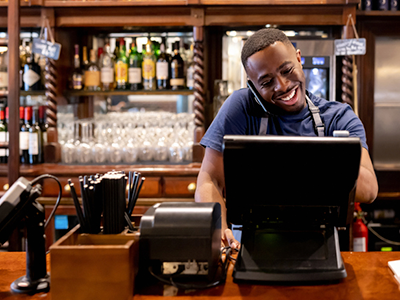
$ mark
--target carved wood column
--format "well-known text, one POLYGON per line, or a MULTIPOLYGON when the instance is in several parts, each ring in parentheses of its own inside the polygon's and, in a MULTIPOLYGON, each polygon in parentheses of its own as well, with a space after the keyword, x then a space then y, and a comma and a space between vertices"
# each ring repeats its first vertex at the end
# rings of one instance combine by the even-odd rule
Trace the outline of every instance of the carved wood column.
MULTIPOLYGON (((342 61, 341 92, 341 101, 350 105, 355 110, 354 95, 353 71, 353 65, 354 57, 351 55, 347 55, 342 57, 342 61)), ((354 32, 351 24, 347 22, 347 25, 343 26, 343 31, 342 38, 347 39, 354 38, 354 32)), ((352 16, 355 18, 355 15, 352 16)))
POLYGON ((195 130, 194 134, 193 157, 193 162, 201 162, 204 156, 204 149, 199 143, 205 132, 205 107, 204 74, 204 55, 203 46, 204 26, 193 26, 194 46, 194 53, 193 57, 194 65, 194 101, 193 105, 195 118, 194 116, 195 130))
MULTIPOLYGON (((44 152, 45 162, 52 163, 56 163, 61 161, 61 148, 58 142, 57 123, 57 71, 56 62, 52 59, 46 57, 45 76, 45 92, 47 104, 46 116, 46 120, 49 126, 47 132, 47 145, 45 145, 44 152)), ((54 9, 50 8, 42 8, 42 18, 48 18, 50 26, 52 31, 52 35, 55 36, 54 28, 55 24, 55 16, 54 9)), ((49 35, 50 33, 46 34, 49 35)))
POLYGON ((194 62, 194 94, 195 98, 194 101, 195 127, 196 125, 194 140, 195 143, 199 143, 205 132, 205 103, 204 80, 204 64, 203 41, 203 36, 204 30, 203 26, 195 26, 193 30, 194 38, 194 54, 193 58, 194 62))

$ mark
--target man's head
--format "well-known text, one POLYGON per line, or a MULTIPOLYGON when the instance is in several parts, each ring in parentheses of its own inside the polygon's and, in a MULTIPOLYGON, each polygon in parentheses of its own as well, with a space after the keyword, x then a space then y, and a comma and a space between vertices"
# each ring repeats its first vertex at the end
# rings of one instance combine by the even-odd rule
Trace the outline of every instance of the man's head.
POLYGON ((305 78, 301 63, 301 57, 300 50, 296 51, 291 42, 283 32, 277 29, 263 29, 258 31, 247 40, 243 47, 241 57, 243 65, 249 78, 254 84, 257 90, 264 100, 275 105, 285 111, 291 113, 296 113, 302 110, 306 106, 305 97, 305 78))

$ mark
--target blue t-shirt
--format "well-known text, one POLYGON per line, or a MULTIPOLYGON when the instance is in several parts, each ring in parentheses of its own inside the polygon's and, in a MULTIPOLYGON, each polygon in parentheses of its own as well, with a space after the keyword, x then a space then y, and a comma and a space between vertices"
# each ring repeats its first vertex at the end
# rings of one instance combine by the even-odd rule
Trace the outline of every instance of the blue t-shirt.
MULTIPOLYGON (((223 135, 259 135, 260 123, 264 113, 260 105, 257 104, 250 90, 246 88, 234 92, 225 102, 205 134, 200 143, 205 147, 209 147, 222 153, 223 135)), ((351 137, 359 137, 364 148, 368 149, 366 142, 365 131, 362 123, 349 105, 334 101, 328 101, 313 95, 307 91, 310 100, 319 108, 322 121, 325 126, 325 136, 333 136, 333 130, 348 130, 351 137)), ((312 116, 307 104, 305 108, 297 114, 290 114, 270 115, 268 121, 268 128, 266 134, 275 135, 306 136, 317 136, 312 116)))

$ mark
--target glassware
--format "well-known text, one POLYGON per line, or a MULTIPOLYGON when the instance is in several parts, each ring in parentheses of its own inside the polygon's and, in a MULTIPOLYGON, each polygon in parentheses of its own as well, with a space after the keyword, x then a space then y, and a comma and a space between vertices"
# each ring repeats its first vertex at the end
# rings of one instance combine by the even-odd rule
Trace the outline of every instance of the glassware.
POLYGON ((76 151, 76 147, 74 137, 74 133, 75 123, 70 123, 67 127, 67 132, 66 141, 62 148, 62 161, 63 163, 70 164, 75 163, 76 151))
POLYGON ((108 161, 108 156, 107 147, 108 145, 106 135, 105 124, 101 122, 97 124, 96 136, 97 140, 97 142, 93 145, 92 150, 92 162, 100 164, 100 163, 104 163, 108 161))
POLYGON ((81 142, 77 148, 77 159, 78 163, 86 164, 91 163, 92 159, 91 151, 90 138, 91 133, 90 132, 90 126, 89 122, 82 122, 81 125, 82 134, 82 138, 81 142))

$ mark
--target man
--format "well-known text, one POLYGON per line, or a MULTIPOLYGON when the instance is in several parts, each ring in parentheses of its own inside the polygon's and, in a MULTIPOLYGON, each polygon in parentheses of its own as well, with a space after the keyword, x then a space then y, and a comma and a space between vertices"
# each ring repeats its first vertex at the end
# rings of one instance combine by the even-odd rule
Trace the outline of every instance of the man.
MULTIPOLYGON (((351 136, 360 137, 362 145, 362 152, 355 201, 365 203, 371 203, 377 197, 378 185, 366 142, 364 127, 359 119, 348 105, 333 101, 328 101, 315 96, 305 90, 305 77, 301 63, 301 52, 295 49, 290 41, 282 31, 275 29, 263 29, 258 31, 247 40, 242 50, 241 60, 249 79, 260 96, 261 103, 256 102, 255 97, 249 89, 242 89, 233 93, 225 102, 201 142, 206 149, 200 172, 198 176, 197 187, 195 198, 197 202, 220 202, 222 209, 222 239, 225 245, 229 245, 234 248, 238 248, 240 244, 234 237, 226 222, 226 208, 223 196, 224 184, 222 145, 225 134, 253 135, 271 134, 276 135, 319 136, 332 136, 334 130, 347 130, 351 136), (320 120, 324 125, 317 131, 316 126, 320 120)), ((287 180, 290 185, 290 178, 282 178, 287 180)))

